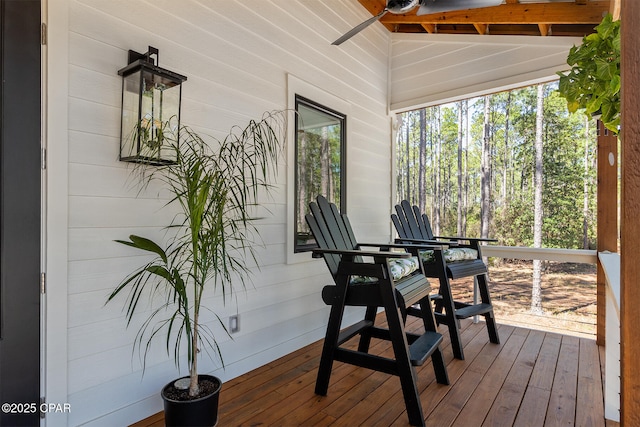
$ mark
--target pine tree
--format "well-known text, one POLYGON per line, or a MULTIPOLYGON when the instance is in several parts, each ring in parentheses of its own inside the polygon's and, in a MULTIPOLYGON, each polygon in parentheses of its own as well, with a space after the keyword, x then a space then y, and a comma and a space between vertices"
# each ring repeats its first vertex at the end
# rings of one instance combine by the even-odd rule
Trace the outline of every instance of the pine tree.
MULTIPOLYGON (((534 237, 533 248, 542 248, 543 203, 542 197, 543 189, 543 122, 544 112, 543 108, 544 96, 544 87, 541 83, 537 88, 536 122, 535 143, 535 161, 534 184, 534 237)), ((531 308, 533 314, 543 314, 542 303, 542 261, 538 259, 533 261, 533 278, 531 308)))

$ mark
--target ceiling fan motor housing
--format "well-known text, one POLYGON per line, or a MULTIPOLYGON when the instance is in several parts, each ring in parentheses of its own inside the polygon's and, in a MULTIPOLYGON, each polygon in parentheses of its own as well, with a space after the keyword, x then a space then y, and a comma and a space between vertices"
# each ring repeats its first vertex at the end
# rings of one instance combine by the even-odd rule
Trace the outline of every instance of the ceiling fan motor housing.
POLYGON ((386 10, 394 14, 402 14, 410 11, 419 5, 420 0, 387 0, 387 5, 386 10))

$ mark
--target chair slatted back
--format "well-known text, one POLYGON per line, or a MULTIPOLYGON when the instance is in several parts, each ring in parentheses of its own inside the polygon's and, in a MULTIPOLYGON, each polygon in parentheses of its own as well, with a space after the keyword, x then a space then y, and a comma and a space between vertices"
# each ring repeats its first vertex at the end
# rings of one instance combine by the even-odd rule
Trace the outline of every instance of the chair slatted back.
POLYGON ((419 208, 416 206, 412 206, 407 200, 403 200, 400 204, 395 206, 396 214, 391 214, 392 220, 400 238, 416 239, 433 240, 433 234, 427 214, 421 214, 419 208))
MULTIPOLYGON (((353 250, 358 248, 356 239, 347 216, 340 214, 335 204, 331 203, 323 196, 317 196, 317 202, 310 203, 310 207, 311 213, 306 215, 305 218, 318 244, 321 249, 353 250)), ((330 271, 335 278, 340 260, 340 255, 334 254, 324 254, 324 258, 330 271)))

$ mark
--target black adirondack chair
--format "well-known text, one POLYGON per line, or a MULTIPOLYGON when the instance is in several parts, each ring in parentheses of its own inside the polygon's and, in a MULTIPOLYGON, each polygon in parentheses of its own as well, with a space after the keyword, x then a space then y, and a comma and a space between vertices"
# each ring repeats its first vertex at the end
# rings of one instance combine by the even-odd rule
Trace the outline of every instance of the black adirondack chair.
MULTIPOLYGON (((439 279, 440 287, 438 293, 432 297, 435 303, 435 316, 438 324, 444 324, 448 326, 454 357, 458 359, 465 359, 459 329, 459 319, 467 318, 478 315, 484 316, 489 336, 490 342, 499 344, 499 338, 488 286, 487 273, 487 267, 482 259, 480 242, 493 242, 497 240, 476 238, 434 236, 430 224, 428 216, 420 213, 418 206, 412 206, 405 200, 395 206, 396 214, 392 214, 392 220, 399 236, 398 242, 413 243, 419 242, 430 243, 443 243, 437 238, 453 243, 457 247, 465 247, 477 250, 477 258, 472 260, 446 262, 442 251, 434 251, 434 260, 423 263, 425 276, 439 279), (456 301, 452 297, 450 280, 465 277, 476 277, 481 302, 474 304, 456 301)), ((418 252, 414 249, 414 255, 418 252)))
POLYGON ((316 259, 323 256, 336 284, 323 287, 322 300, 331 307, 316 383, 315 392, 320 395, 327 394, 334 359, 335 360, 399 376, 409 421, 413 425, 425 425, 416 380, 415 366, 420 366, 431 356, 437 382, 443 384, 449 384, 448 376, 440 348, 442 335, 436 332, 437 327, 429 299, 430 284, 420 269, 395 282, 390 271, 390 260, 411 256, 405 252, 388 252, 390 245, 359 244, 356 240, 347 216, 341 215, 335 205, 330 203, 320 195, 315 203, 310 203, 311 214, 306 215, 306 220, 319 246, 312 254, 316 259), (420 335, 405 332, 406 308, 416 303, 422 303, 419 314, 423 321, 425 332, 420 335), (366 307, 363 320, 341 330, 345 306, 366 307), (391 341, 394 355, 393 359, 369 353, 372 337, 391 341), (388 327, 384 328, 374 325, 379 307, 384 308, 388 327), (342 345, 359 335, 358 348, 354 350, 342 345), (387 249, 366 251, 361 250, 361 246, 387 249), (355 277, 369 279, 357 284, 353 281, 355 277))

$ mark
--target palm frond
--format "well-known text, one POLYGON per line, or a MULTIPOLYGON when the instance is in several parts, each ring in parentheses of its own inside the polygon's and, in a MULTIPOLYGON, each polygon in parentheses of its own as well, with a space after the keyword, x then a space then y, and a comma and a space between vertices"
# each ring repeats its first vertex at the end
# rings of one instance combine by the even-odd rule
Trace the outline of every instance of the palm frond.
MULTIPOLYGON (((166 185, 173 195, 165 206, 178 206, 179 210, 168 227, 176 233, 166 248, 144 237, 133 235, 117 242, 154 255, 154 259, 137 269, 121 282, 108 297, 107 303, 128 288, 128 293, 125 304, 127 324, 131 323, 143 300, 148 299, 153 303, 160 295, 162 300, 142 324, 136 336, 135 345, 141 352, 145 362, 153 340, 164 332, 166 350, 169 355, 173 346, 173 357, 178 368, 185 338, 187 351, 187 359, 192 377, 197 374, 197 358, 202 346, 210 357, 212 352, 224 364, 216 336, 208 326, 200 324, 200 312, 204 290, 209 286, 222 294, 223 302, 233 295, 234 285, 244 288, 250 272, 247 259, 257 264, 255 245, 260 238, 249 209, 258 205, 258 196, 270 192, 283 146, 280 138, 286 134, 287 112, 268 112, 259 120, 253 120, 243 128, 235 126, 223 140, 204 138, 188 127, 181 127, 179 144, 174 138, 166 138, 175 154, 176 164, 157 167, 141 166, 139 175, 143 188, 155 179, 166 185)), ((225 333, 230 334, 216 313, 217 322, 225 333)))

